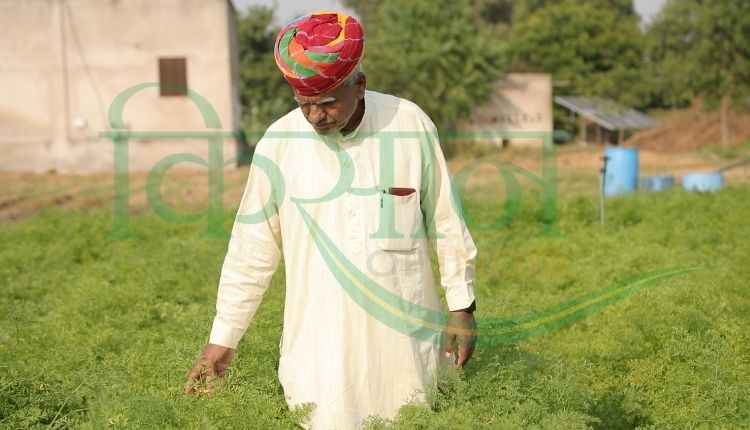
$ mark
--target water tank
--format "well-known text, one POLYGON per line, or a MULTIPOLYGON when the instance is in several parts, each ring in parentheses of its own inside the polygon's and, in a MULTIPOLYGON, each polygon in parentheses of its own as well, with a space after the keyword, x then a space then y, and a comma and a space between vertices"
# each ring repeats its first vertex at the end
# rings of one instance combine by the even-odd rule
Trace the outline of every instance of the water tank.
POLYGON ((685 174, 682 178, 682 185, 685 190, 705 192, 718 190, 722 188, 724 181, 723 175, 718 172, 698 172, 692 173, 685 174))
POLYGON ((605 178, 604 183, 604 195, 611 196, 635 192, 637 188, 639 163, 638 150, 634 148, 618 147, 610 147, 605 149, 605 157, 607 157, 605 178))
POLYGON ((645 191, 651 191, 656 192, 665 190, 674 186, 675 181, 675 177, 671 175, 651 175, 641 177, 640 184, 640 188, 645 191))

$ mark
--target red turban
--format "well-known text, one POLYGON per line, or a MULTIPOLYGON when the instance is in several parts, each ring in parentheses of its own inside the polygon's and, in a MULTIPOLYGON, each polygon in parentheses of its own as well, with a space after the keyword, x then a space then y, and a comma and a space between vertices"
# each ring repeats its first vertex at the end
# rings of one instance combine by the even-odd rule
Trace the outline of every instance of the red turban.
POLYGON ((358 64, 362 56, 364 44, 363 28, 355 18, 339 13, 324 13, 320 12, 298 18, 283 28, 276 37, 274 53, 277 66, 298 95, 311 96, 325 93, 350 76, 358 64))

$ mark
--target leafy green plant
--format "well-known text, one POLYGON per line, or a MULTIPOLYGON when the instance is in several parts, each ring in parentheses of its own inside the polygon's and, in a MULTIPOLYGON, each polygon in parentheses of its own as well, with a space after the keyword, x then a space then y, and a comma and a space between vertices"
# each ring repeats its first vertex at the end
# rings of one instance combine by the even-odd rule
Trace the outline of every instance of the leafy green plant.
MULTIPOLYGON (((750 317, 750 301, 745 288, 750 275, 746 249, 750 236, 750 187, 734 186, 713 194, 695 194, 676 189, 656 194, 638 194, 608 201, 606 227, 597 224, 596 197, 560 189, 558 237, 539 236, 539 196, 534 187, 523 188, 524 195, 514 220, 499 229, 476 230, 478 318, 511 317, 547 309, 635 275, 669 267, 709 266, 714 269, 665 281, 576 322, 516 343, 481 347, 464 371, 447 373, 429 394, 430 405, 408 404, 393 419, 370 418, 370 428, 423 429, 524 429, 743 428, 750 419, 750 317)), ((132 216, 135 239, 113 240, 108 236, 113 220, 110 211, 103 209, 77 212, 46 211, 26 221, 0 228, 0 251, 0 428, 154 428, 245 428, 292 429, 312 411, 313 405, 289 412, 276 376, 284 294, 283 269, 277 273, 226 377, 212 396, 185 396, 182 391, 187 371, 205 342, 211 322, 216 284, 227 240, 205 237, 205 224, 173 225, 148 213, 132 216)), ((488 225, 502 214, 504 203, 495 183, 470 185, 464 202, 477 220, 488 225)))

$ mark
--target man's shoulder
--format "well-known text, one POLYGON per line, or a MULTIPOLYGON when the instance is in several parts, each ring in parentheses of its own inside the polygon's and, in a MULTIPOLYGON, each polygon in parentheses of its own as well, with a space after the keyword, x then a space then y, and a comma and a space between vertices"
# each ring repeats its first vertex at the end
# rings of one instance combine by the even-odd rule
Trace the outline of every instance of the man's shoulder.
POLYGON ((394 109, 400 111, 406 112, 423 113, 420 107, 413 102, 404 98, 389 94, 381 93, 375 91, 367 90, 366 93, 369 99, 380 109, 394 109))
POLYGON ((410 118, 415 121, 420 122, 429 128, 434 128, 434 125, 426 113, 415 103, 407 99, 392 95, 367 90, 368 100, 374 104, 377 110, 383 112, 385 118, 410 118))
POLYGON ((304 119, 299 109, 295 108, 269 125, 256 145, 255 152, 273 158, 278 150, 279 145, 286 140, 297 135, 300 131, 300 120, 304 119))
POLYGON ((299 108, 294 108, 286 114, 276 120, 267 128, 266 132, 276 133, 282 132, 295 131, 298 127, 299 129, 300 119, 304 119, 301 112, 299 108))

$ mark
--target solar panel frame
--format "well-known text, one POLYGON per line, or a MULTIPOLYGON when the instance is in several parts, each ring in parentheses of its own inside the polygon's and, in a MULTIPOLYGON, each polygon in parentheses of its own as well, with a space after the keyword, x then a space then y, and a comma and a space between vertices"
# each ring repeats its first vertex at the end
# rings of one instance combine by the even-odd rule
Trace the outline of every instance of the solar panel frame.
POLYGON ((655 127, 659 123, 647 115, 634 109, 624 108, 611 99, 606 99, 592 98, 580 96, 554 96, 555 103, 569 110, 610 131, 641 129, 655 127))

